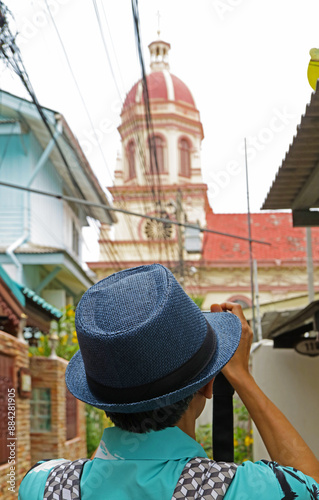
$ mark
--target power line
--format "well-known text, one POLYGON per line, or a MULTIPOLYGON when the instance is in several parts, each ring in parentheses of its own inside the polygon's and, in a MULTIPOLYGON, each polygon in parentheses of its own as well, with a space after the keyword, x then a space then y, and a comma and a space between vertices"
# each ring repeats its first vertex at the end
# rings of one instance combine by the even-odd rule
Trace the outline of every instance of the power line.
POLYGON ((155 171, 157 174, 158 183, 158 187, 157 191, 159 204, 161 203, 160 176, 157 154, 156 149, 156 144, 155 140, 150 107, 149 93, 148 88, 144 60, 141 43, 140 29, 139 26, 140 24, 138 6, 138 0, 132 0, 131 2, 137 48, 138 52, 142 75, 143 101, 144 99, 146 126, 148 135, 147 137, 149 149, 150 161, 150 169, 152 174, 154 164, 153 157, 155 162, 155 171))
MULTIPOLYGON (((155 186, 152 182, 153 176, 147 174, 145 163, 145 156, 139 136, 137 124, 134 111, 129 104, 127 109, 129 117, 129 123, 132 127, 132 131, 134 136, 141 167, 141 172, 144 177, 146 185, 149 185, 155 206, 155 210, 157 210, 157 203, 160 203, 160 194, 158 202, 156 199, 155 186)), ((99 12, 96 0, 93 0, 94 7, 104 48, 108 63, 110 67, 113 78, 120 97, 121 98, 120 92, 112 66, 111 59, 105 39, 101 21, 99 12)), ((118 67, 119 74, 123 85, 123 81, 111 36, 103 3, 102 3, 105 20, 109 33, 115 57, 118 67)), ((119 206, 126 208, 125 200, 122 199, 122 196, 119 196, 119 206)), ((135 241, 132 228, 130 224, 128 224, 129 230, 131 235, 132 241, 135 241)), ((146 203, 142 196, 141 204, 144 205, 144 211, 147 212, 146 203)), ((140 259, 143 263, 143 258, 140 251, 139 244, 137 248, 140 259)), ((154 244, 151 239, 148 242, 150 250, 154 244)), ((161 261, 162 244, 159 244, 160 256, 161 261)), ((167 254, 167 258, 169 261, 169 253, 167 248, 165 247, 167 254)), ((162 211, 160 211, 160 216, 162 211)))
POLYGON ((101 22, 96 0, 93 0, 94 7, 98 23, 101 36, 105 52, 106 53, 109 65, 112 75, 117 91, 121 101, 122 101, 122 95, 117 83, 111 62, 104 35, 101 22))
MULTIPOLYGON (((55 30, 59 39, 64 54, 71 74, 79 95, 84 108, 88 118, 99 149, 104 163, 108 172, 111 178, 111 174, 106 160, 101 146, 95 131, 94 125, 90 114, 82 94, 78 83, 72 68, 70 60, 67 53, 57 26, 55 22, 49 6, 47 0, 44 0, 48 11, 55 30)), ((102 29, 101 27, 100 20, 98 15, 98 11, 96 10, 97 15, 100 29, 102 29)), ((131 228, 129 222, 125 219, 130 232, 131 228)), ((133 242, 136 246, 136 242, 133 235, 133 242)), ((115 79, 115 82, 118 92, 119 90, 117 84, 115 79)), ((114 78, 115 76, 111 67, 112 74, 114 78)), ((110 65, 110 60, 108 55, 108 60, 110 65)), ((106 50, 106 44, 105 47, 106 50)))
MULTIPOLYGON (((164 202, 164 196, 161 190, 161 179, 158 160, 156 144, 156 137, 154 133, 150 104, 150 101, 148 88, 145 67, 143 53, 141 44, 140 27, 138 4, 138 0, 131 0, 132 11, 134 24, 135 36, 141 69, 142 77, 142 85, 145 113, 145 117, 147 132, 147 139, 149 152, 150 172, 151 176, 155 172, 157 175, 157 192, 159 208, 159 212, 161 215, 165 212, 162 206, 162 199, 164 202)), ((167 259, 169 260, 169 250, 164 242, 164 249, 167 255, 167 259)), ((159 247, 161 253, 162 247, 160 242, 159 247)))
POLYGON ((54 141, 72 182, 80 194, 84 199, 84 196, 70 168, 62 150, 51 128, 40 104, 30 81, 22 59, 19 48, 16 44, 15 40, 16 36, 13 35, 9 27, 8 16, 12 14, 4 4, 0 0, 0 55, 14 71, 19 77, 27 91, 31 97, 45 126, 48 131, 50 136, 54 141))
POLYGON ((175 225, 199 230, 201 232, 213 233, 222 236, 229 237, 245 241, 249 241, 265 245, 271 246, 271 243, 260 240, 252 239, 233 234, 216 231, 211 229, 203 228, 195 224, 182 223, 175 220, 142 214, 122 209, 116 208, 103 204, 64 195, 51 193, 46 191, 26 187, 0 181, 0 185, 10 188, 19 189, 24 191, 28 191, 33 193, 51 197, 62 200, 98 208, 102 208, 108 211, 112 211, 130 215, 153 220, 167 224, 168 223, 175 225))

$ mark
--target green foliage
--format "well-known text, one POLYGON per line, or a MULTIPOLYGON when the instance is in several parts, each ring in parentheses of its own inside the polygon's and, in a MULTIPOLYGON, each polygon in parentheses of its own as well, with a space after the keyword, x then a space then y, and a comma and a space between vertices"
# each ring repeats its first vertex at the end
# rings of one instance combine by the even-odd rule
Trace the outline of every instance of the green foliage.
POLYGON ((100 442, 103 432, 104 428, 113 427, 114 425, 109 418, 107 418, 104 411, 91 406, 87 404, 85 405, 86 413, 86 418, 87 456, 90 458, 98 446, 100 442))
POLYGON ((202 425, 197 428, 196 431, 196 439, 199 444, 203 447, 206 453, 209 458, 212 458, 212 425, 210 424, 205 424, 207 425, 202 425))
POLYGON ((190 297, 201 310, 202 305, 204 301, 204 297, 202 296, 190 295, 190 297))
POLYGON ((38 341, 38 346, 29 346, 29 350, 28 348, 30 358, 31 357, 34 356, 43 356, 47 357, 49 356, 51 352, 51 348, 49 344, 49 340, 47 335, 41 335, 41 336, 38 341))
MULTIPOLYGON (((63 314, 59 322, 53 322, 50 334, 57 334, 59 338, 58 344, 56 350, 56 354, 60 357, 70 361, 71 358, 79 348, 77 338, 75 327, 75 315, 74 306, 68 305, 62 310, 63 314)), ((43 334, 39 339, 37 347, 33 346, 29 346, 29 356, 49 356, 51 352, 51 348, 49 342, 49 336, 43 334)))
POLYGON ((87 450, 87 456, 90 457, 96 449, 100 442, 104 427, 103 422, 103 418, 104 412, 87 404, 85 405, 86 417, 86 428, 87 450))
POLYGON ((71 358, 79 348, 77 338, 75 327, 75 315, 74 306, 68 304, 63 310, 63 314, 59 321, 54 323, 52 328, 51 333, 56 333, 59 338, 59 342, 56 351, 57 355, 69 361, 71 358))
MULTIPOLYGON (((247 460, 252 460, 252 444, 253 442, 250 417, 246 408, 241 402, 239 405, 235 406, 234 413, 235 420, 234 431, 234 463, 241 463, 247 460)), ((206 424, 198 427, 196 431, 196 441, 201 444, 210 459, 212 456, 212 424, 206 424)))
POLYGON ((234 434, 235 462, 240 463, 247 460, 252 460, 252 448, 253 440, 252 436, 251 419, 249 414, 245 406, 240 402, 238 402, 234 409, 235 425, 234 430, 234 434))

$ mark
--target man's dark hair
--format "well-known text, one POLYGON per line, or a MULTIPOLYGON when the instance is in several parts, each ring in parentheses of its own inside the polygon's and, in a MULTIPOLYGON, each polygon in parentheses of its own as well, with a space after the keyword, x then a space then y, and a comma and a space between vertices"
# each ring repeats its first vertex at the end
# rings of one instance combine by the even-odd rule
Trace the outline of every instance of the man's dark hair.
POLYGON ((194 395, 194 394, 171 405, 148 411, 128 414, 122 413, 105 412, 106 414, 116 426, 126 431, 138 433, 146 433, 151 430, 158 431, 166 428, 175 426, 187 409, 194 395))

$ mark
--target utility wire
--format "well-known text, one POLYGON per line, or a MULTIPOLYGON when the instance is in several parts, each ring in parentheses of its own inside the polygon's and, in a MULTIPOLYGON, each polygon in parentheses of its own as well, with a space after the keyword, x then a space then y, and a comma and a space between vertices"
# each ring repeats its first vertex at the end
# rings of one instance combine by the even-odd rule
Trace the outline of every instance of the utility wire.
POLYGON ((71 170, 59 144, 50 126, 43 110, 37 99, 35 92, 30 81, 21 56, 19 48, 16 44, 14 36, 9 28, 8 17, 11 13, 4 4, 4 3, 0 1, 0 55, 19 77, 30 96, 37 109, 40 116, 51 137, 54 141, 72 182, 82 197, 84 196, 71 170))
POLYGON ((160 177, 158 161, 156 150, 156 146, 152 121, 150 106, 149 94, 144 61, 142 49, 141 45, 140 28, 139 29, 140 24, 138 6, 138 0, 133 0, 131 1, 134 24, 135 34, 138 52, 142 75, 143 96, 145 109, 145 115, 147 131, 148 134, 147 137, 149 149, 150 161, 150 169, 151 173, 154 172, 154 160, 155 162, 155 172, 157 173, 158 181, 158 197, 159 203, 161 202, 160 193, 160 177))
POLYGON ((142 214, 122 209, 111 207, 111 206, 86 200, 59 194, 56 194, 37 189, 0 181, 0 185, 10 188, 18 189, 31 192, 42 195, 79 204, 98 208, 102 208, 108 211, 112 211, 126 214, 161 222, 165 224, 169 223, 175 225, 199 230, 200 232, 204 232, 216 234, 223 236, 246 241, 250 241, 261 244, 271 246, 271 243, 260 240, 252 239, 245 237, 228 233, 217 231, 211 229, 203 228, 196 224, 191 224, 179 222, 175 220, 142 214))
POLYGON ((103 44, 108 60, 109 65, 112 75, 117 91, 121 101, 122 101, 122 94, 118 86, 116 78, 113 69, 111 61, 109 55, 106 43, 99 13, 96 0, 93 0, 94 7, 98 23, 103 44))
MULTIPOLYGON (((134 25, 135 34, 142 76, 143 97, 145 109, 145 116, 147 132, 147 139, 149 152, 150 166, 150 174, 157 174, 157 192, 159 208, 159 213, 163 215, 162 201, 164 201, 164 197, 161 191, 161 181, 156 144, 156 138, 154 131, 150 106, 150 101, 145 68, 143 53, 141 44, 140 27, 138 4, 138 0, 132 0, 131 2, 134 25)), ((169 250, 164 242, 164 249, 167 253, 167 257, 169 261, 169 250)), ((161 250, 161 243, 160 248, 161 250)))
MULTIPOLYGON (((95 129, 91 116, 87 107, 76 78, 72 68, 70 60, 67 53, 62 39, 60 34, 49 6, 47 0, 44 0, 48 11, 55 30, 59 39, 60 43, 68 65, 71 74, 79 95, 87 116, 89 120, 93 133, 104 163, 109 174, 111 178, 112 177, 106 160, 99 140, 98 139, 96 134, 95 129)), ((130 227, 129 223, 127 221, 128 227, 130 227)))
MULTIPOLYGON (((153 176, 147 175, 145 163, 145 157, 139 136, 138 130, 138 125, 135 119, 135 115, 134 111, 129 104, 127 109, 129 117, 130 125, 132 125, 132 130, 135 137, 135 143, 137 143, 137 149, 140 160, 140 165, 142 168, 141 172, 144 176, 147 185, 149 185, 153 196, 154 203, 156 209, 156 199, 154 186, 151 182, 153 176)), ((95 11, 104 48, 114 81, 121 100, 121 96, 119 88, 116 79, 115 74, 112 67, 111 60, 105 39, 99 12, 96 0, 93 0, 95 11)), ((104 15, 116 60, 118 62, 107 20, 106 14, 104 9, 104 5, 102 3, 104 15)), ((118 196, 119 207, 126 208, 126 204, 122 196, 118 196)), ((131 235, 132 241, 135 241, 131 224, 127 224, 131 235)), ((143 258, 140 251, 139 244, 137 247, 141 262, 143 262, 143 258)), ((147 212, 145 199, 141 198, 144 205, 145 212, 147 212)), ((150 248, 154 246, 153 240, 148 241, 150 248)), ((118 68, 121 80, 123 85, 122 75, 118 64, 118 68)))

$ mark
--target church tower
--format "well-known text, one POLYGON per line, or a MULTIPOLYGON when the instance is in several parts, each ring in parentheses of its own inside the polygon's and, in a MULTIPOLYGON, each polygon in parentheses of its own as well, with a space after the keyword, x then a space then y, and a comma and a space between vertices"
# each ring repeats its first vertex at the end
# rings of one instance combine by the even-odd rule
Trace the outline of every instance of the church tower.
POLYGON ((121 137, 122 149, 116 161, 114 185, 109 189, 113 197, 113 206, 135 212, 165 218, 167 223, 117 213, 118 222, 111 228, 107 224, 102 225, 100 235, 100 261, 89 264, 100 279, 119 269, 157 262, 162 263, 177 273, 187 276, 188 269, 202 257, 202 236, 198 230, 183 228, 179 231, 178 226, 169 223, 170 219, 206 226, 206 212, 210 210, 207 198, 207 185, 202 183, 200 154, 203 137, 203 129, 193 96, 184 82, 170 72, 168 59, 170 44, 159 39, 149 45, 150 57, 150 73, 146 76, 151 118, 151 127, 147 127, 147 120, 142 81, 137 82, 127 94, 121 113, 121 123, 118 129, 121 137))

